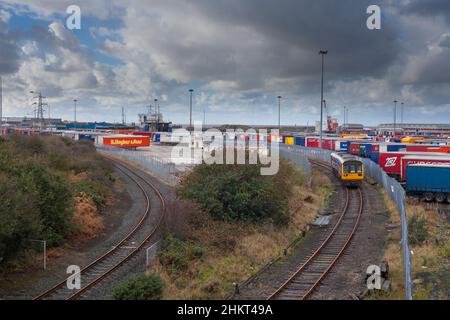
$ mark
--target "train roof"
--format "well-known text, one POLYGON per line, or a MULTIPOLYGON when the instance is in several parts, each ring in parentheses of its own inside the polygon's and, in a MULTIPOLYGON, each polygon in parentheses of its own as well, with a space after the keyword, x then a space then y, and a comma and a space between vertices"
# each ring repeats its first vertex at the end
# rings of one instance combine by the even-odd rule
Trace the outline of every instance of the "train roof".
POLYGON ((357 161, 361 161, 358 157, 345 153, 340 153, 335 152, 331 153, 331 156, 337 158, 341 161, 343 162, 353 160, 357 161))

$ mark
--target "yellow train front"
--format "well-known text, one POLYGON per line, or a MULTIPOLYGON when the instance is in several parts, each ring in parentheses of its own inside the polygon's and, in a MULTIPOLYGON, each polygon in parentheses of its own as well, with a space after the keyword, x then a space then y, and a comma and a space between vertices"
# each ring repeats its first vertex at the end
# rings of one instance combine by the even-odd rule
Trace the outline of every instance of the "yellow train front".
POLYGON ((342 182, 346 186, 353 187, 359 187, 364 179, 364 166, 361 160, 354 156, 347 154, 331 153, 331 164, 333 171, 336 175, 342 182))

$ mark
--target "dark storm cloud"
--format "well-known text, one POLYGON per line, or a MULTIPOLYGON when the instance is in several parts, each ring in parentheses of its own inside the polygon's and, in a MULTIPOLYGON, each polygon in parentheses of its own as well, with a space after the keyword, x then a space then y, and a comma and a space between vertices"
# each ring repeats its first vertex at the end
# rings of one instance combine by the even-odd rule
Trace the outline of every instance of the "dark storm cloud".
POLYGON ((450 21, 450 0, 411 0, 405 4, 404 8, 406 12, 420 15, 437 16, 445 16, 450 21))
POLYGON ((277 66, 279 77, 293 77, 317 74, 321 64, 311 62, 316 61, 319 49, 324 48, 328 49, 330 54, 327 58, 327 70, 336 78, 372 76, 382 76, 386 70, 396 58, 400 50, 398 42, 398 34, 392 19, 384 19, 381 31, 372 31, 367 29, 366 24, 367 17, 366 8, 376 1, 330 1, 318 0, 314 1, 286 0, 277 1, 267 0, 233 0, 199 1, 191 1, 195 6, 207 16, 217 22, 225 25, 240 25, 257 31, 265 37, 267 54, 264 58, 262 68, 269 66, 277 66))
POLYGON ((0 19, 0 74, 8 74, 13 73, 17 71, 20 65, 20 57, 19 50, 16 44, 16 40, 14 36, 9 33, 5 22, 0 19))

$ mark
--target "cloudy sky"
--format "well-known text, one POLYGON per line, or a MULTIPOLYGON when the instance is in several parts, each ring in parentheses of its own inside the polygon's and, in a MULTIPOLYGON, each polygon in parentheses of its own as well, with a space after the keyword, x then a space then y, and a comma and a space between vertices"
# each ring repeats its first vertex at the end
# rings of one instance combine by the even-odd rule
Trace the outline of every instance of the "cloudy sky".
POLYGON ((73 97, 79 100, 78 119, 86 121, 121 121, 121 107, 126 106, 127 121, 137 121, 137 115, 155 98, 159 98, 165 118, 177 123, 187 123, 189 119, 189 88, 194 88, 194 119, 202 120, 204 109, 208 123, 270 124, 277 121, 277 96, 282 95, 282 124, 313 124, 320 116, 320 48, 329 50, 325 63, 325 95, 329 114, 343 120, 343 106, 350 107, 350 121, 370 125, 393 121, 393 100, 404 101, 404 122, 450 123, 450 0, 348 0, 344 1, 302 0, 116 0, 77 1, 32 0, 20 1, 0 0, 0 73, 3 78, 3 96, 4 116, 32 116, 31 90, 41 90, 48 99, 52 116, 73 119, 73 97), (67 30, 66 25, 66 7, 76 3, 81 9, 81 30, 67 30), (366 27, 367 7, 372 4, 379 5, 382 13, 381 30, 370 30, 366 27))

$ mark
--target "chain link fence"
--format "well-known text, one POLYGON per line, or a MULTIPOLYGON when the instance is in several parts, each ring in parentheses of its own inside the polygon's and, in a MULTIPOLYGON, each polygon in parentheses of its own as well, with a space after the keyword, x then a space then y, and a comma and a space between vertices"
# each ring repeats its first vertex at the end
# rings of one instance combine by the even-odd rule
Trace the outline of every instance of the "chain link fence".
POLYGON ((132 150, 127 150, 119 148, 111 147, 107 147, 98 145, 96 146, 99 151, 117 158, 137 163, 150 172, 171 186, 175 186, 179 181, 176 175, 178 171, 177 171, 174 163, 152 156, 142 151, 132 150))
MULTIPOLYGON (((406 212, 406 194, 400 183, 386 174, 379 166, 370 159, 362 158, 365 169, 365 175, 375 180, 381 186, 382 186, 389 196, 394 202, 400 213, 401 219, 401 239, 404 270, 405 293, 407 300, 412 300, 411 262, 410 252, 408 242, 408 228, 406 212)), ((280 145, 280 157, 290 160, 304 169, 307 174, 311 175, 312 170, 308 158, 326 161, 330 161, 330 156, 333 151, 313 148, 309 148, 295 145, 293 146, 280 145)))

